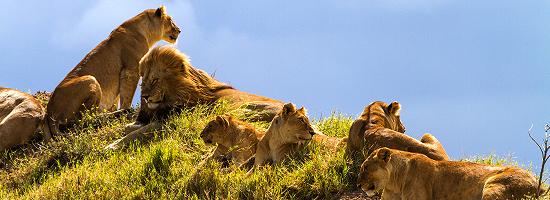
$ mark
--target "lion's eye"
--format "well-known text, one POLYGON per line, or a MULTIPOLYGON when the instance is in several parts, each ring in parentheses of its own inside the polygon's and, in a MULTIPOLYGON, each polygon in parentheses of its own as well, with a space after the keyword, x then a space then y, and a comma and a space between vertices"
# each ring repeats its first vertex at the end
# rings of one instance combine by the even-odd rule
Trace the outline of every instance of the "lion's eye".
POLYGON ((377 120, 371 120, 370 123, 374 124, 378 124, 380 122, 377 120))

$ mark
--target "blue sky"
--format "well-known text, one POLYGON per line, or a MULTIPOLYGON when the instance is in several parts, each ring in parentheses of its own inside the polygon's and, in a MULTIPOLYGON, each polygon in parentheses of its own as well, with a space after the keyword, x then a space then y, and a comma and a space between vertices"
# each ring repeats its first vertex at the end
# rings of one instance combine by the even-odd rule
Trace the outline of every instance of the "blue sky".
POLYGON ((544 124, 550 122, 550 22, 550 1, 533 0, 513 1, 390 0, 264 1, 108 1, 25 1, 5 0, 0 3, 3 10, 0 14, 0 34, 3 49, 0 55, 0 85, 30 92, 41 90, 51 91, 72 68, 119 24, 147 8, 154 8, 163 3, 183 32, 177 46, 191 57, 194 65, 210 73, 215 73, 217 78, 242 90, 292 102, 306 107, 312 116, 325 116, 336 110, 356 117, 368 103, 376 100, 399 101, 402 105, 402 119, 407 128, 407 134, 418 138, 425 132, 430 132, 440 139, 453 158, 494 153, 503 156, 511 155, 521 163, 538 162, 538 152, 527 136, 527 130, 533 123, 535 133, 542 137, 544 124))

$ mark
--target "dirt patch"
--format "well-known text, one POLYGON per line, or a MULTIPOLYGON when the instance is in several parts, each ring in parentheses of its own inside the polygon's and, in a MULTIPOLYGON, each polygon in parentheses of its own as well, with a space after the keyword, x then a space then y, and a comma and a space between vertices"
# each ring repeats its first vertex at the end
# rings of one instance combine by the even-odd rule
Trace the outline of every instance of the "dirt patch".
POLYGON ((369 197, 365 193, 360 190, 356 190, 356 191, 346 193, 342 195, 337 199, 342 200, 380 200, 381 198, 379 196, 369 197))

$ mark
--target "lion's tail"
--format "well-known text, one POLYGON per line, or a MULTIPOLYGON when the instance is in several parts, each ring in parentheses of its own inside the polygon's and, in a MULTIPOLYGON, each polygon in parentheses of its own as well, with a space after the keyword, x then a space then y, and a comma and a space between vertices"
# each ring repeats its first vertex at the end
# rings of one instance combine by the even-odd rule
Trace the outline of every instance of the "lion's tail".
POLYGON ((42 130, 44 134, 44 141, 49 141, 53 136, 58 135, 60 134, 59 128, 52 117, 47 114, 46 115, 44 118, 42 125, 42 130))

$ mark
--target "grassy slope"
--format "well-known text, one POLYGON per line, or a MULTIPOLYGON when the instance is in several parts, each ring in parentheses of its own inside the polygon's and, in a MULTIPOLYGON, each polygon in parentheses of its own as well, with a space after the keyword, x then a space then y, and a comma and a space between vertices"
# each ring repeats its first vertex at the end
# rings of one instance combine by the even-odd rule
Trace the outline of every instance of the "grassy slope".
MULTIPOLYGON (((102 150, 106 145, 121 136, 124 124, 129 123, 127 119, 108 119, 98 120, 89 115, 68 137, 43 145, 39 144, 29 145, 17 150, 3 153, 0 158, 0 197, 9 199, 18 198, 42 198, 46 199, 61 198, 140 198, 148 199, 153 197, 172 198, 203 198, 207 197, 228 198, 267 198, 271 199, 286 198, 320 198, 332 196, 349 188, 352 178, 348 174, 349 168, 343 159, 343 151, 333 153, 319 146, 313 145, 308 149, 308 154, 300 160, 290 161, 278 167, 267 167, 248 177, 244 171, 233 169, 220 170, 220 166, 214 162, 200 167, 196 166, 215 147, 205 145, 199 137, 200 132, 207 122, 219 114, 228 112, 225 105, 218 105, 211 109, 201 106, 193 110, 185 111, 169 119, 163 131, 157 133, 155 137, 147 143, 133 145, 120 151, 108 151, 102 150)), ((335 115, 314 123, 327 134, 341 137, 345 136, 352 122, 352 118, 335 115)), ((255 127, 266 130, 268 123, 256 123, 255 127)))
MULTIPOLYGON (((102 150, 106 145, 121 136, 123 125, 131 121, 124 119, 98 119, 92 115, 88 115, 79 126, 66 137, 44 145, 38 143, 0 154, 0 198, 5 199, 72 199, 76 198, 93 199, 149 199, 153 198, 174 199, 236 198, 249 199, 295 199, 330 198, 353 189, 355 165, 347 163, 343 157, 343 150, 332 152, 319 145, 311 144, 305 155, 301 158, 283 163, 275 167, 266 167, 246 177, 246 172, 235 168, 221 169, 218 163, 210 162, 203 166, 197 166, 214 148, 203 143, 198 135, 207 122, 217 115, 228 112, 226 106, 222 104, 211 109, 201 106, 174 116, 166 124, 164 130, 159 132, 148 143, 136 144, 122 150, 114 151, 102 150)), ((353 118, 339 115, 334 115, 314 122, 321 131, 330 136, 346 137, 353 118)), ((254 123, 257 128, 266 130, 268 123, 254 123)), ((493 158, 478 160, 482 162, 493 162, 493 158)), ((240 113, 232 112, 235 116, 240 113)))

